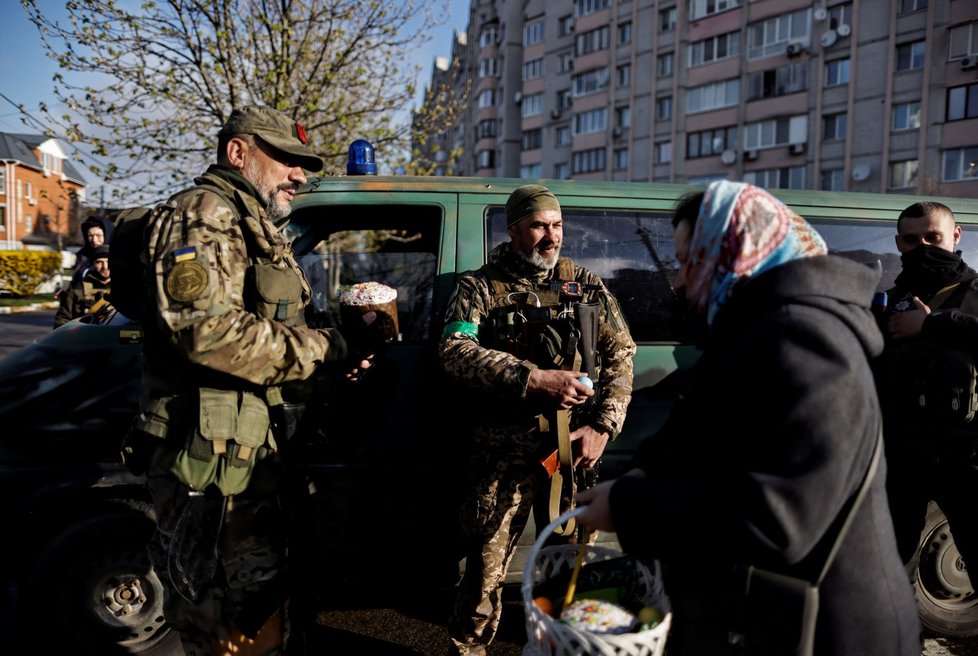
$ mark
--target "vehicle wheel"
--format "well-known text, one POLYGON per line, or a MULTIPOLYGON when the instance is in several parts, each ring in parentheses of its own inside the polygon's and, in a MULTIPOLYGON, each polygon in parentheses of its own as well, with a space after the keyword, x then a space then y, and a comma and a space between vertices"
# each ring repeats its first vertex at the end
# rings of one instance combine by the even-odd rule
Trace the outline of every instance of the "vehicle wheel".
POLYGON ((150 504, 131 501, 72 524, 55 537, 41 552, 32 575, 18 595, 19 625, 27 628, 27 637, 33 640, 54 634, 64 654, 139 654, 145 656, 174 656, 182 653, 178 636, 163 620, 163 592, 161 584, 151 565, 144 549, 154 527, 150 504))
POLYGON ((978 636, 978 596, 972 586, 964 563, 950 533, 947 520, 937 504, 931 502, 928 508, 926 522, 911 571, 919 615, 923 627, 938 634, 950 637, 978 636))

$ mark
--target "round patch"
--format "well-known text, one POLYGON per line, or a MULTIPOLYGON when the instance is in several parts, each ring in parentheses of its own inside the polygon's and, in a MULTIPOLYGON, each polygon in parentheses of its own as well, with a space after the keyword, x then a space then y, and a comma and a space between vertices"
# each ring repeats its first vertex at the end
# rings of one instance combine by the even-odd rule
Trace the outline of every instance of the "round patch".
POLYGON ((165 282, 165 288, 168 295, 178 302, 188 302, 198 298, 207 287, 208 279, 207 269, 201 264, 195 261, 184 261, 176 264, 167 275, 165 282))

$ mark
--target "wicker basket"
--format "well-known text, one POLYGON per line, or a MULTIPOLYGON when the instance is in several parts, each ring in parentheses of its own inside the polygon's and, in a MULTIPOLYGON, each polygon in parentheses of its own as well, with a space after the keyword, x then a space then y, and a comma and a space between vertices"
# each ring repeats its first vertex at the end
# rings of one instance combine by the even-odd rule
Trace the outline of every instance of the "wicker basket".
MULTIPOLYGON (((652 629, 630 633, 616 634, 600 634, 577 630, 544 613, 534 602, 534 587, 560 572, 573 568, 578 552, 578 545, 542 546, 554 530, 582 512, 579 508, 567 512, 550 524, 541 532, 532 548, 524 571, 521 588, 526 621, 527 643, 523 651, 524 656, 659 656, 663 654, 672 617, 670 604, 662 586, 661 573, 657 562, 654 573, 636 560, 640 582, 640 595, 643 601, 660 609, 665 615, 662 621, 652 629)), ((622 556, 621 552, 601 546, 588 546, 583 563, 594 563, 622 556)))

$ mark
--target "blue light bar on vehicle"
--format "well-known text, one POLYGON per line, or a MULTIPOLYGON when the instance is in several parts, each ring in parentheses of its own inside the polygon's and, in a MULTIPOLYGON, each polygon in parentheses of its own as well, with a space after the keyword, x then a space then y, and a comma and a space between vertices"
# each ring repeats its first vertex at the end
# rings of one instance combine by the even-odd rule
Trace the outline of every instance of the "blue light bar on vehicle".
POLYGON ((347 175, 377 175, 377 167, 375 161, 374 149, 370 142, 364 139, 357 139, 349 146, 348 153, 347 175))

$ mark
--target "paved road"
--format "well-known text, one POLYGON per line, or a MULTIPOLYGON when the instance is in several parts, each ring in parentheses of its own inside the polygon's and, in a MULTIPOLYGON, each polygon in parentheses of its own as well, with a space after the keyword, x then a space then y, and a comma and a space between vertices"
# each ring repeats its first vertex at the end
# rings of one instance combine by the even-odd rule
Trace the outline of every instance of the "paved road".
MULTIPOLYGON (((450 592, 420 597, 409 590, 399 591, 401 598, 395 602, 378 598, 373 604, 368 599, 321 610, 317 616, 317 626, 310 637, 311 644, 334 653, 362 653, 377 656, 440 656, 446 652, 447 636, 444 622, 450 603, 450 592)), ((0 360, 50 331, 55 309, 0 314, 0 360)), ((503 615, 498 638, 489 652, 489 656, 518 656, 525 640, 522 607, 517 588, 506 590, 503 615)), ((978 640, 952 640, 944 638, 926 638, 922 656, 978 656, 978 640)), ((0 620, 0 627, 8 627, 9 617, 0 620)))

